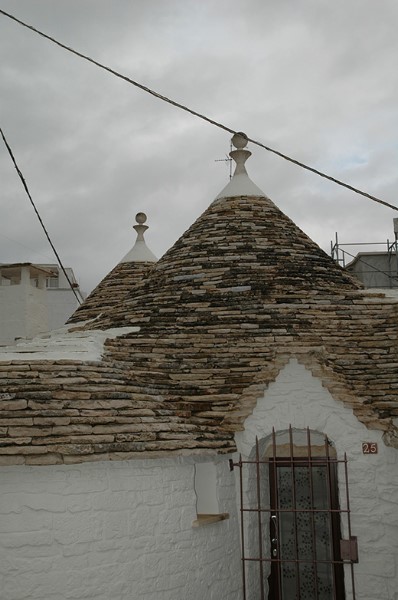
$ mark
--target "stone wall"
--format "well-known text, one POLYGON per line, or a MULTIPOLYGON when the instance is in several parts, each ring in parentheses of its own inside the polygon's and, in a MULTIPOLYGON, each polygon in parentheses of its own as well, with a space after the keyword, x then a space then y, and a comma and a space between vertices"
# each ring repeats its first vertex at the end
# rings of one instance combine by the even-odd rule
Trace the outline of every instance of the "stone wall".
POLYGON ((196 497, 194 489, 195 459, 183 457, 174 459, 87 463, 81 465, 33 466, 0 467, 0 596, 6 600, 81 600, 85 598, 99 600, 236 600, 240 599, 241 580, 239 558, 239 533, 235 500, 235 482, 226 457, 217 461, 217 494, 220 511, 230 513, 230 519, 194 529, 191 524, 196 518, 196 497))
MULTIPOLYGON (((333 441, 339 458, 347 452, 351 512, 352 534, 358 536, 359 563, 354 565, 357 600, 398 600, 398 454, 396 449, 385 447, 380 432, 367 430, 352 413, 351 409, 336 401, 311 372, 295 360, 291 360, 259 401, 253 413, 245 422, 245 431, 236 435, 238 447, 244 457, 250 456, 257 436, 260 441, 271 434, 273 425, 277 431, 287 430, 290 424, 296 429, 309 429, 325 433, 333 441), (366 455, 362 454, 362 442, 378 442, 378 454, 366 455)), ((350 577, 348 567, 345 576, 347 590, 350 577)), ((348 537, 347 531, 343 531, 343 536, 348 537)), ((353 597, 348 592, 347 600, 353 597)))

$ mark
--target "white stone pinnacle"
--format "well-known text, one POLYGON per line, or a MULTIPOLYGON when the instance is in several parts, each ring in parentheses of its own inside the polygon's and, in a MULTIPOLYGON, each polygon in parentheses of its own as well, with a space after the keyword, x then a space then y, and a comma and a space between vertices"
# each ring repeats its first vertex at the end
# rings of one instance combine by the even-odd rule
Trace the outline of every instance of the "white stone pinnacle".
POLYGON ((267 197, 264 193, 248 176, 245 165, 246 160, 251 156, 251 152, 244 147, 247 145, 247 137, 244 133, 240 132, 233 135, 231 142, 236 149, 230 152, 229 156, 236 162, 236 166, 234 174, 231 180, 218 195, 215 200, 215 202, 223 198, 241 196, 256 196, 267 197))
POLYGON ((138 212, 135 218, 137 223, 133 227, 137 233, 136 241, 133 247, 124 257, 119 263, 132 262, 156 262, 157 258, 147 246, 144 237, 144 233, 149 227, 143 224, 148 220, 146 214, 142 212, 138 212))

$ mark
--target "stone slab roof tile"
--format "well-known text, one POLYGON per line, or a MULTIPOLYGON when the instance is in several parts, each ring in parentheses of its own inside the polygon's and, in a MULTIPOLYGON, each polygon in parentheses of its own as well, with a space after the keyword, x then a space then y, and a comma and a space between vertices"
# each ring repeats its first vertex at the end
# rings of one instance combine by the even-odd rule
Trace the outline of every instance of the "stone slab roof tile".
POLYGON ((157 264, 98 317, 98 305, 86 311, 85 319, 96 312, 97 319, 88 325, 76 325, 75 330, 137 327, 133 330, 120 329, 121 335, 106 340, 102 359, 96 361, 60 360, 0 361, 0 464, 51 464, 103 460, 116 460, 176 453, 223 453, 235 450, 234 432, 242 429, 257 400, 292 356, 323 381, 336 400, 345 403, 367 427, 382 430, 387 444, 398 447, 398 300, 364 292, 358 281, 339 267, 265 197, 236 197, 216 201, 157 264))
POLYGON ((104 312, 112 309, 121 303, 128 293, 132 292, 136 284, 142 280, 153 266, 154 262, 124 262, 115 266, 110 272, 98 285, 85 300, 83 304, 75 311, 68 321, 69 324, 85 321, 91 321, 96 318, 104 312))
MULTIPOLYGON (((396 444, 396 429, 392 426, 398 415, 398 343, 387 346, 384 338, 372 335, 381 322, 380 311, 384 314, 384 323, 393 330, 397 317, 397 304, 372 304, 373 316, 364 322, 356 318, 356 328, 349 326, 367 304, 364 296, 364 304, 352 304, 352 314, 340 313, 338 302, 333 308, 333 319, 325 318, 316 305, 312 306, 311 330, 307 331, 300 326, 294 330, 295 319, 290 307, 283 307, 272 324, 267 323, 266 329, 242 329, 236 322, 228 327, 228 336, 220 336, 219 327, 207 328, 203 336, 196 327, 176 326, 174 337, 167 326, 155 334, 143 331, 106 342, 107 352, 104 361, 90 364, 45 362, 36 365, 19 362, 0 365, 1 388, 0 413, 0 461, 7 464, 61 462, 81 461, 118 455, 118 459, 139 453, 205 451, 212 452, 228 452, 234 449, 233 433, 243 427, 244 420, 254 407, 256 401, 290 357, 295 357, 320 378, 336 399, 345 403, 367 427, 384 430, 387 443, 396 444), (290 326, 279 326, 286 313, 291 319, 290 326)), ((326 314, 331 315, 332 309, 328 305, 326 314)))
POLYGON ((122 303, 127 293, 131 293, 135 286, 148 272, 157 260, 156 256, 153 254, 146 244, 144 235, 148 227, 145 223, 147 219, 146 213, 138 212, 135 217, 137 224, 132 227, 136 230, 137 237, 134 245, 131 249, 124 257, 99 284, 91 293, 85 301, 75 312, 70 318, 68 323, 75 323, 83 321, 91 321, 107 310, 112 310, 114 306, 122 303))
POLYGON ((302 302, 310 296, 324 296, 319 302, 327 302, 329 297, 334 298, 340 289, 360 289, 362 286, 357 279, 337 265, 285 215, 266 197, 237 197, 220 200, 209 208, 156 264, 146 278, 139 281, 133 291, 109 311, 105 311, 96 323, 96 327, 113 327, 128 323, 148 321, 152 322, 184 318, 190 320, 216 319, 222 316, 225 310, 238 310, 237 317, 241 318, 242 312, 257 311, 256 302, 266 298, 273 302, 302 302))

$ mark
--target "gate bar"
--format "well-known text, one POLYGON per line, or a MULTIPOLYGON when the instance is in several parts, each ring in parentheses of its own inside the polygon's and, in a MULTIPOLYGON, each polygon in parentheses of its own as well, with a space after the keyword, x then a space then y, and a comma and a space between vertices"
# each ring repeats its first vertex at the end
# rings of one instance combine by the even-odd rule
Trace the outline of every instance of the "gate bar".
POLYGON ((240 491, 240 498, 241 526, 241 536, 242 558, 242 565, 243 587, 243 600, 246 600, 246 582, 245 559, 245 548, 244 525, 244 510, 243 487, 243 479, 242 458, 241 453, 239 457, 239 462, 237 466, 239 466, 240 491))
MULTIPOLYGON (((292 481, 292 490, 293 510, 294 530, 296 566, 296 589, 297 597, 300 598, 300 591, 301 587, 300 580, 300 570, 298 562, 298 543, 297 520, 297 512, 296 489, 296 481, 293 458, 294 454, 293 441, 293 434, 291 425, 289 425, 289 439, 290 461, 290 469, 292 481)), ((279 498, 278 500, 278 509, 279 507, 279 498)))
POLYGON ((257 483, 257 501, 258 523, 259 552, 259 560, 260 592, 260 596, 261 600, 265 600, 264 591, 264 583, 263 560, 262 544, 263 546, 262 531, 261 506, 261 490, 260 479, 259 446, 258 439, 256 435, 256 461, 257 483))
MULTIPOLYGON (((317 550, 316 546, 317 544, 315 524, 315 518, 314 510, 311 511, 311 524, 313 541, 312 545, 313 561, 313 566, 315 574, 315 579, 314 583, 316 599, 319 597, 318 582, 318 571, 317 550)), ((313 479, 312 464, 311 439, 310 430, 307 426, 307 444, 309 468, 308 469, 310 482, 311 504, 314 509, 314 496, 313 479)))
MULTIPOLYGON (((344 467, 345 471, 346 493, 347 515, 349 540, 351 540, 352 536, 351 526, 350 509, 350 501, 349 496, 348 479, 347 456, 344 452, 344 467)), ((353 561, 351 559, 350 564, 351 573, 352 591, 353 599, 355 600, 356 595, 354 573, 353 561)))

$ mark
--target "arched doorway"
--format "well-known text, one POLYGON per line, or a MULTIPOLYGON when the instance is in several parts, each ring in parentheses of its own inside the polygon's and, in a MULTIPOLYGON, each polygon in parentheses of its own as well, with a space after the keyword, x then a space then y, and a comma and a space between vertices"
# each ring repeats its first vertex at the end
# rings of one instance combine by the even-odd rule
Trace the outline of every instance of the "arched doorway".
MULTIPOLYGON (((356 562, 355 550, 356 546, 350 530, 346 459, 339 460, 335 448, 327 436, 318 432, 290 428, 286 431, 274 432, 269 437, 257 442, 248 460, 240 460, 236 465, 240 467, 241 501, 242 560, 244 584, 244 598, 248 600, 345 600, 344 564, 356 562), (343 553, 347 546, 341 535, 341 516, 348 536, 349 555, 343 553), (339 493, 339 479, 342 488, 344 504, 342 508, 339 493)), ((356 598, 354 589, 351 597, 356 598)))

